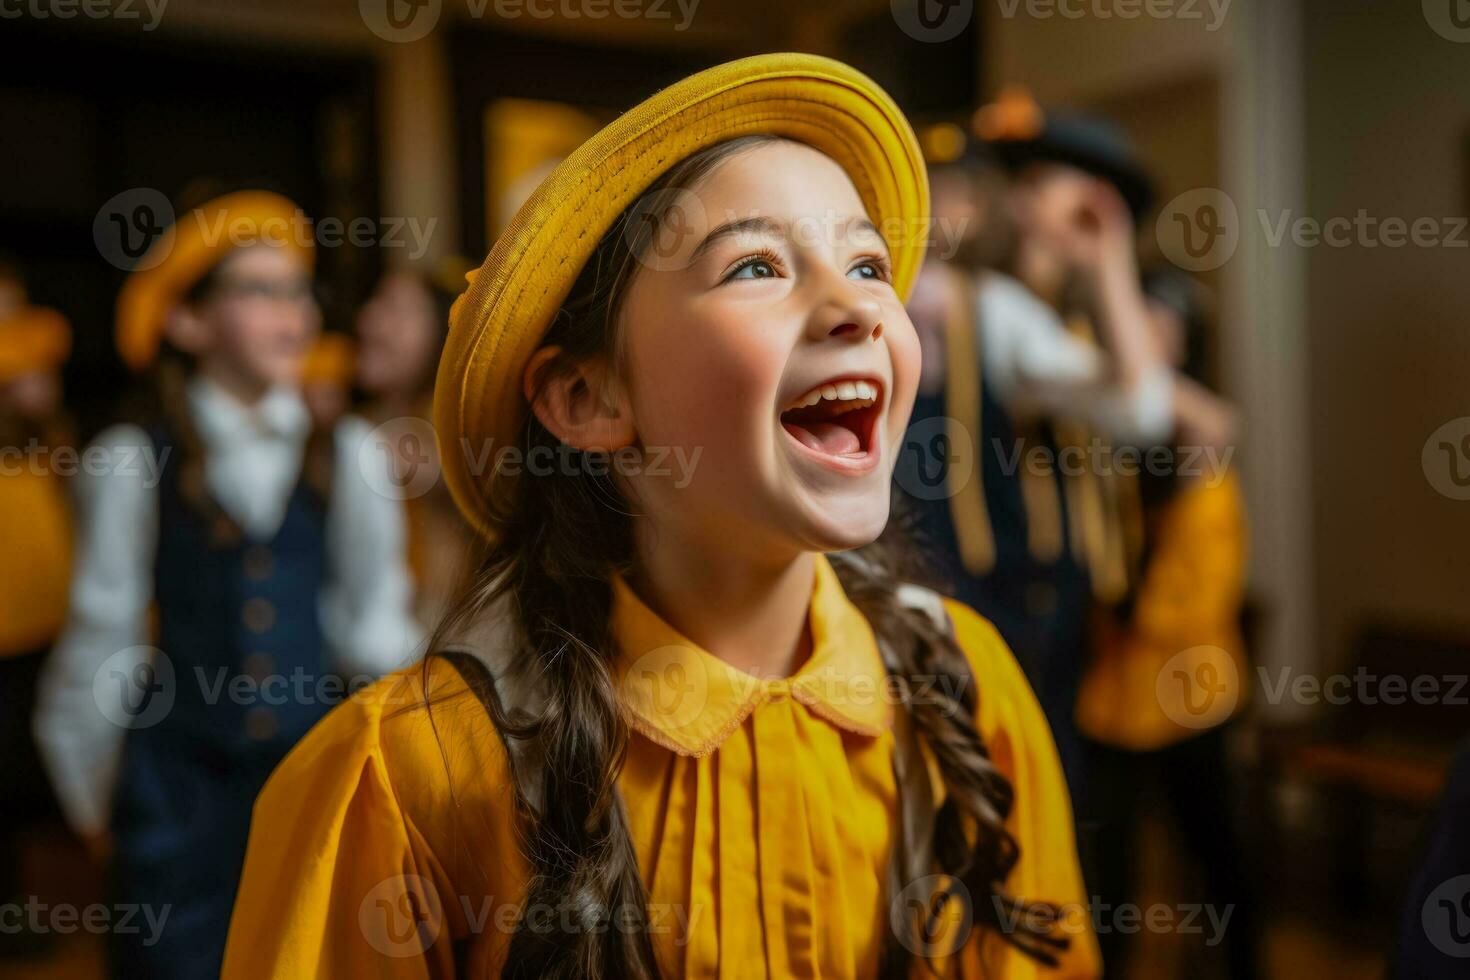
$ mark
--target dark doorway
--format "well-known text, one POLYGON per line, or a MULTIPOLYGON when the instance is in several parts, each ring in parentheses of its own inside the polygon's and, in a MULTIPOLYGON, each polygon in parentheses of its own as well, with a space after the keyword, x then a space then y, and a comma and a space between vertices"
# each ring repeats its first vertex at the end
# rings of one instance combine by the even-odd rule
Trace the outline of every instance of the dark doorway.
MULTIPOLYGON (((314 218, 379 216, 375 121, 376 65, 366 58, 163 37, 127 30, 8 21, 0 37, 0 250, 12 254, 28 277, 32 301, 59 309, 72 320, 76 345, 67 371, 68 397, 84 439, 109 418, 126 378, 112 345, 113 302, 127 272, 107 262, 94 237, 94 218, 113 195, 136 188, 152 188, 172 200, 202 178, 226 189, 259 185, 286 194, 314 218)), ((377 250, 345 246, 316 251, 328 328, 345 326, 350 305, 367 289, 379 270, 377 250)))

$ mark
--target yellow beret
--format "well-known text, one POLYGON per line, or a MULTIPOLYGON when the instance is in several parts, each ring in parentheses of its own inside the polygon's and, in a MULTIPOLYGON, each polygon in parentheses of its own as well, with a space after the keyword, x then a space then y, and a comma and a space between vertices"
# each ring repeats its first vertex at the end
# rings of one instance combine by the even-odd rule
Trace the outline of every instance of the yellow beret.
POLYGON ((70 352, 72 338, 69 325, 64 317, 55 311, 29 305, 11 317, 0 322, 0 384, 26 374, 53 371, 65 361, 70 352))
POLYGON ((302 384, 329 384, 350 385, 355 377, 355 361, 356 349, 352 338, 337 332, 322 332, 304 360, 301 373, 302 384))
POLYGON ((922 260, 928 229, 928 186, 922 153, 911 127, 891 98, 871 79, 839 61, 806 54, 769 54, 742 59, 705 70, 667 88, 620 116, 562 161, 520 208, 454 306, 435 388, 434 420, 446 482, 464 515, 481 533, 493 537, 506 512, 512 476, 487 465, 477 475, 470 462, 515 444, 527 410, 522 390, 523 371, 588 258, 615 221, 664 172, 702 149, 746 135, 767 134, 795 139, 822 151, 845 169, 891 249, 896 291, 905 298, 922 260))
POLYGON ((123 361, 134 370, 144 370, 155 358, 168 314, 184 295, 237 246, 259 243, 284 245, 310 266, 313 256, 311 235, 300 208, 286 198, 270 192, 250 190, 220 196, 180 216, 139 261, 138 268, 124 283, 116 308, 116 343, 123 361))

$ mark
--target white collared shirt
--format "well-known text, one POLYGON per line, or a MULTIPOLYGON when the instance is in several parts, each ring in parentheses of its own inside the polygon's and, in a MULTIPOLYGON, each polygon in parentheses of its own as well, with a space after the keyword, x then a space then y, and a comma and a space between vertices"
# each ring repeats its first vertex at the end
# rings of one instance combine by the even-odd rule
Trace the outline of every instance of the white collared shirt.
MULTIPOLYGON (((127 727, 93 690, 103 667, 128 677, 150 654, 149 618, 158 534, 158 488, 163 464, 146 432, 136 426, 118 425, 101 432, 86 456, 93 461, 77 478, 79 522, 68 622, 42 673, 34 725, 38 745, 70 824, 82 834, 106 830, 127 727)), ((425 631, 412 617, 402 503, 376 492, 362 462, 382 455, 358 452, 371 430, 365 421, 350 416, 336 425, 332 495, 326 514, 327 582, 317 602, 333 668, 347 676, 380 675, 407 665, 418 655, 425 631)), ((300 475, 311 419, 297 391, 275 388, 254 405, 247 407, 214 383, 199 376, 186 389, 191 415, 205 449, 205 480, 210 494, 253 540, 269 540, 280 527, 300 475)))
POLYGON ((1109 438, 1146 445, 1166 440, 1173 429, 1173 373, 1161 364, 1126 388, 1112 377, 1107 357, 1097 345, 1072 335, 1056 312, 1017 280, 1000 273, 986 272, 977 283, 977 323, 984 379, 997 401, 1018 414, 1058 416, 1076 419, 1109 438))

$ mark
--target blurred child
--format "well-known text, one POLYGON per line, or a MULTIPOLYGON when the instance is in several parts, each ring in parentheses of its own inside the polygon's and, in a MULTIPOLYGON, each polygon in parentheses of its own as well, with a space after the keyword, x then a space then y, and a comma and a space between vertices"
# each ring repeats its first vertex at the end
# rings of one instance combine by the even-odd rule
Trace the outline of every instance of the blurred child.
POLYGON ((435 414, 444 453, 449 488, 492 551, 438 633, 432 657, 333 713, 280 769, 261 796, 223 976, 795 977, 826 976, 1096 977, 1098 964, 1082 900, 1066 790, 1042 714, 1002 640, 967 607, 905 586, 879 536, 888 523, 893 457, 913 400, 921 355, 903 303, 922 259, 928 188, 916 139, 894 103, 866 77, 829 58, 781 53, 726 63, 670 86, 621 116, 566 159, 526 202, 456 305, 436 387, 435 414))
MULTIPOLYGON (((468 270, 463 260, 447 260, 433 277, 405 270, 386 274, 357 316, 357 386, 367 402, 363 410, 369 419, 380 425, 398 420, 428 420, 431 414, 434 377, 448 328, 450 305, 468 270)), ((408 559, 415 586, 415 611, 422 622, 436 624, 459 588, 474 535, 463 521, 443 481, 437 480, 421 493, 407 495, 404 502, 408 544, 408 559)), ((410 474, 415 467, 431 466, 438 472, 438 443, 396 423, 385 428, 399 473, 410 474)))
POLYGON ((410 659, 418 632, 409 615, 400 509, 371 489, 357 451, 367 432, 362 422, 348 419, 332 429, 315 428, 299 391, 302 362, 318 335, 319 315, 312 288, 312 242, 288 231, 301 226, 297 206, 273 193, 242 190, 184 210, 122 288, 117 310, 117 343, 128 366, 152 370, 159 404, 141 426, 117 425, 97 437, 107 463, 81 482, 82 523, 67 628, 43 677, 37 735, 68 820, 99 854, 112 854, 117 899, 138 908, 151 927, 111 933, 114 972, 122 977, 197 978, 217 975, 256 792, 279 760, 343 692, 344 683, 390 670, 410 659))
MULTIPOLYGON (((1252 897, 1247 890, 1246 861, 1236 834, 1226 738, 1227 724, 1244 705, 1247 668, 1240 621, 1245 581, 1247 533, 1240 484, 1230 464, 1236 430, 1235 409, 1201 384, 1208 315, 1202 288, 1177 271, 1157 271, 1144 279, 1155 341, 1184 376, 1177 387, 1176 424, 1168 472, 1145 466, 1140 479, 1146 524, 1141 575, 1125 600, 1095 616, 1091 659, 1077 699, 1077 725, 1088 740, 1089 804, 1085 815, 1097 824, 1099 864, 1091 887, 1110 908, 1134 902, 1142 798, 1151 787, 1162 788, 1182 838, 1204 872, 1203 900, 1215 915, 1227 915, 1225 941, 1233 978, 1255 977, 1252 897)), ((1131 935, 1114 929, 1100 937, 1109 971, 1126 971, 1131 935)))
POLYGON ((355 371, 355 349, 352 339, 340 333, 322 332, 304 360, 301 373, 302 397, 317 428, 330 429, 350 408, 355 371))
MULTIPOLYGON (((0 903, 22 896, 20 833, 25 826, 54 816, 56 805, 40 763, 30 728, 38 673, 64 622, 71 566, 72 520, 65 487, 52 466, 52 452, 71 441, 62 417, 60 369, 70 350, 70 329, 64 318, 54 311, 29 305, 19 271, 0 261, 0 542, 4 542, 0 573, 0 770, 5 776, 5 790, 0 796, 0 903)), ((12 950, 40 940, 21 924, 0 936, 0 949, 12 950)))
POLYGON ((1121 596, 1129 578, 1129 490, 1095 450, 1117 441, 1153 441, 1165 437, 1171 425, 1172 375, 1151 342, 1137 275, 1134 228, 1150 198, 1150 183, 1130 146, 1100 120, 1043 113, 1021 90, 1010 89, 976 113, 974 127, 982 143, 969 154, 984 179, 959 184, 957 189, 989 199, 990 224, 1012 227, 986 232, 988 241, 1008 244, 1011 254, 1002 260, 995 248, 960 250, 945 271, 945 371, 942 405, 931 403, 929 413, 952 421, 945 447, 953 457, 936 528, 947 522, 953 531, 947 565, 959 595, 992 620, 1015 651, 1049 716, 1074 797, 1084 792, 1081 748, 1072 725, 1076 691, 1084 656, 1087 613, 1093 596, 1121 596), (992 175, 998 167, 1010 176, 1003 192, 992 175))

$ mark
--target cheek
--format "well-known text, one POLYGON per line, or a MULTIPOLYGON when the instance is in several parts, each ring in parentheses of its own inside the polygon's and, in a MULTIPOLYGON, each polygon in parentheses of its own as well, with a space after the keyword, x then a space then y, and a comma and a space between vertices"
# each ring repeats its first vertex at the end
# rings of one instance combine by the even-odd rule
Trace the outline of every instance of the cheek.
POLYGON ((767 339, 769 332, 746 317, 723 319, 704 315, 665 320, 670 326, 634 333, 630 338, 631 381, 637 426, 646 444, 727 447, 749 442, 773 418, 775 396, 784 365, 784 355, 767 339))
POLYGON ((920 338, 912 322, 902 307, 898 306, 886 321, 889 325, 884 334, 892 366, 892 399, 888 415, 890 432, 900 433, 906 426, 916 395, 922 360, 920 338))

